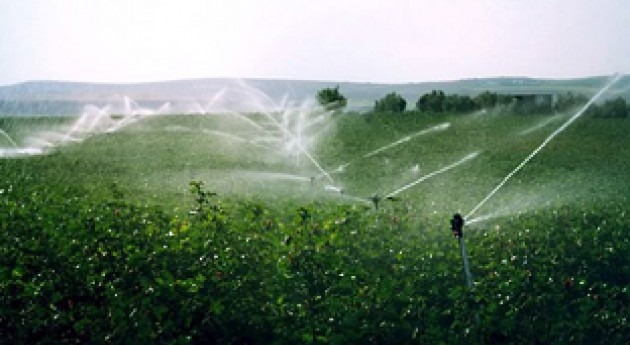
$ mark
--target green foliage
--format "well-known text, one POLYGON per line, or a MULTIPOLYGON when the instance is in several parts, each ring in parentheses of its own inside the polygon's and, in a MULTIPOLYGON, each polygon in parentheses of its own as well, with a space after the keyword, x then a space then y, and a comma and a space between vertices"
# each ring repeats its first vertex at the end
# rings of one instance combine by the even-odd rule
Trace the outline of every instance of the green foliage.
POLYGON ((603 118, 630 118, 630 106, 623 97, 618 97, 616 98, 607 100, 600 105, 595 104, 591 105, 587 111, 588 116, 603 118))
POLYGON ((476 96, 473 100, 477 107, 483 109, 490 109, 496 106, 503 106, 511 104, 513 102, 513 98, 511 95, 501 94, 495 92, 491 92, 486 90, 476 96))
POLYGON ((477 106, 483 109, 489 109, 493 108, 497 105, 498 101, 498 97, 497 93, 488 91, 487 90, 479 94, 473 99, 477 106))
POLYGON ((471 293, 465 290, 458 249, 445 223, 410 228, 407 216, 394 209, 375 213, 349 206, 307 205, 287 214, 275 214, 259 204, 227 204, 212 215, 183 220, 165 215, 157 209, 136 206, 117 201, 86 204, 79 199, 12 189, 1 196, 0 261, 0 332, 8 343, 151 343, 284 344, 307 343, 472 343, 592 343, 623 344, 630 326, 626 318, 630 295, 630 266, 627 261, 630 250, 625 231, 630 225, 624 207, 611 205, 593 210, 553 209, 541 213, 507 218, 466 233, 477 285, 471 293), (444 231, 427 231, 436 225, 444 231))
POLYGON ((465 113, 473 111, 477 109, 477 105, 469 96, 465 95, 461 95, 453 94, 454 95, 449 95, 444 99, 443 108, 445 112, 454 113, 465 113))
POLYGON ((518 134, 546 122, 544 117, 512 117, 414 116, 373 113, 369 116, 338 117, 335 134, 313 152, 328 167, 351 162, 335 179, 343 178, 348 195, 367 196, 380 187, 385 193, 439 169, 475 149, 484 150, 477 159, 410 189, 397 201, 383 200, 378 212, 360 203, 345 203, 344 197, 320 195, 310 183, 291 182, 291 194, 271 193, 267 197, 225 196, 228 189, 211 178, 210 169, 282 169, 268 160, 274 156, 243 150, 232 156, 204 133, 152 131, 174 124, 201 127, 215 117, 181 116, 152 118, 143 131, 114 133, 64 147, 50 156, 0 160, 0 306, 1 342, 37 344, 66 343, 263 344, 393 344, 584 343, 625 344, 630 330, 627 317, 630 295, 628 171, 628 120, 584 118, 558 137, 483 209, 496 218, 463 227, 476 285, 472 293, 466 290, 459 249, 448 228, 451 209, 473 205, 556 127, 548 126, 526 135, 518 134), (409 136, 407 145, 393 147, 359 162, 350 160, 409 136), (412 137, 417 133, 445 122, 452 123, 447 131, 412 137), (167 187, 176 180, 179 195, 167 187), (420 172, 408 171, 418 161, 420 172))
POLYGON ((446 97, 443 91, 439 90, 433 90, 431 93, 423 94, 419 99, 416 104, 416 109, 421 112, 440 113, 444 112, 444 105, 443 107, 445 97, 446 97))
POLYGON ((194 215, 199 215, 203 216, 205 210, 205 206, 210 202, 209 198, 218 195, 216 193, 203 190, 204 181, 191 181, 189 184, 190 190, 189 188, 190 193, 195 196, 195 207, 188 213, 194 215))
POLYGON ((567 92, 566 94, 559 94, 556 96, 556 100, 554 104, 554 110, 559 112, 563 112, 585 104, 589 101, 584 95, 579 94, 575 94, 571 92, 567 92))
POLYGON ((347 100, 344 95, 340 93, 338 84, 335 88, 325 88, 318 91, 317 96, 318 103, 325 109, 329 111, 341 110, 347 106, 347 100))
POLYGON ((375 101, 373 110, 376 112, 395 113, 403 113, 406 108, 406 100, 401 96, 394 92, 392 92, 380 99, 375 101))
MULTIPOLYGON (((434 90, 430 93, 423 94, 416 103, 416 109, 421 112, 436 113, 449 113, 453 114, 470 112, 478 109, 478 104, 473 99, 466 95, 460 95, 456 94, 446 95, 442 90, 434 90)), ((485 102, 496 102, 496 96, 488 93, 483 100, 485 102)))

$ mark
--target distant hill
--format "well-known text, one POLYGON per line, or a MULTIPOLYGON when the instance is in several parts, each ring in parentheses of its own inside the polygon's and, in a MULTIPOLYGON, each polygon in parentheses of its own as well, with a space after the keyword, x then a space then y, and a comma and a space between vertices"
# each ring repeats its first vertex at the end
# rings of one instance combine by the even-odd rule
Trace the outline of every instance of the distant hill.
MULTIPOLYGON (((436 88, 449 93, 456 93, 474 95, 486 90, 504 93, 563 93, 569 91, 590 95, 603 86, 608 77, 601 76, 575 79, 539 79, 520 77, 483 78, 448 81, 397 84, 258 79, 244 79, 240 80, 219 78, 182 80, 127 84, 94 83, 51 81, 32 81, 5 86, 0 86, 0 115, 71 115, 80 113, 85 105, 91 104, 101 107, 114 102, 133 102, 136 106, 155 109, 168 102, 174 112, 193 112, 200 107, 209 110, 214 110, 210 106, 220 100, 223 107, 238 110, 255 110, 261 101, 266 105, 286 103, 296 105, 309 99, 313 100, 318 90, 339 85, 341 91, 348 99, 348 109, 361 111, 370 109, 376 100, 391 92, 396 92, 406 98, 410 107, 414 106, 419 96, 436 88)), ((630 76, 625 76, 611 91, 607 96, 626 95, 630 92, 630 76)))

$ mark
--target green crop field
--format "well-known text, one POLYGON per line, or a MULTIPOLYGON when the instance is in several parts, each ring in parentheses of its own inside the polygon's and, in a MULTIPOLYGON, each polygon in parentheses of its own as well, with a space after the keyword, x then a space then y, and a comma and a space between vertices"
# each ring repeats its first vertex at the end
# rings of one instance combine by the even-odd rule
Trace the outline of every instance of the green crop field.
POLYGON ((499 109, 461 115, 320 113, 301 110, 288 113, 142 116, 117 127, 124 120, 110 116, 114 127, 100 128, 98 118, 78 129, 75 117, 0 117, 0 153, 40 143, 42 154, 0 157, 0 333, 7 343, 382 344, 581 344, 589 343, 626 344, 630 339, 630 215, 630 135, 630 120, 582 117, 557 136, 467 219, 463 230, 475 285, 467 290, 458 241, 451 234, 449 221, 454 213, 468 214, 537 147, 578 110, 550 115, 517 116, 499 109))

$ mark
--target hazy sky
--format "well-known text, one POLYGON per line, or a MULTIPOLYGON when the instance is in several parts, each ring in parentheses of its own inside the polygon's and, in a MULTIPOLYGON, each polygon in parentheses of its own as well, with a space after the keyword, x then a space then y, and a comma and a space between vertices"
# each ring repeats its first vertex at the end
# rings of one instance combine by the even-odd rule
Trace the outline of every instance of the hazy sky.
POLYGON ((407 82, 497 76, 570 77, 630 72, 630 2, 623 0, 445 0, 436 1, 406 0, 228 0, 222 1, 204 0, 0 0, 0 85, 30 80, 58 80, 116 82, 128 82, 213 77, 244 77, 387 82, 407 82))

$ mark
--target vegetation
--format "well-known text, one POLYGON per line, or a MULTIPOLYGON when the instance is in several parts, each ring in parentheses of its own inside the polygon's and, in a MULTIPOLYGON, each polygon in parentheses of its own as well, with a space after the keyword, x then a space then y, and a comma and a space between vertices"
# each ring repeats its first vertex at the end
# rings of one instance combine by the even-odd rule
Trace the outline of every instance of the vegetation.
MULTIPOLYGON (((588 100, 584 95, 568 92, 564 94, 538 96, 534 94, 530 95, 510 95, 487 91, 480 93, 473 98, 466 95, 451 94, 447 96, 442 90, 433 90, 432 92, 424 94, 419 98, 416 104, 416 110, 420 112, 437 114, 446 113, 448 114, 467 113, 480 109, 491 109, 497 107, 509 107, 511 113, 520 115, 527 114, 544 114, 554 112, 562 112, 569 111, 578 106, 585 104, 588 100)), ((617 106, 608 105, 604 112, 609 113, 621 114, 621 109, 625 107, 625 102, 624 105, 617 104, 617 106), (618 110, 611 110, 615 108, 618 110)), ((593 106, 593 114, 598 113, 597 106, 593 106)), ((618 99, 617 103, 622 103, 618 99)), ((608 116, 611 117, 620 117, 618 116, 608 116)))
POLYGON ((457 249, 447 230, 442 233, 407 228, 407 221, 392 211, 376 215, 353 208, 314 204, 280 216, 258 204, 225 204, 215 200, 210 207, 188 219, 171 218, 154 209, 134 206, 115 200, 92 205, 45 190, 26 192, 13 189, 2 194, 2 284, 0 326, 6 341, 14 343, 82 342, 99 343, 375 343, 448 342, 485 343, 508 342, 601 343, 622 344, 629 327, 627 320, 630 268, 626 259, 630 252, 625 231, 630 225, 623 208, 563 209, 506 219, 496 228, 471 232, 468 239, 475 269, 476 287, 470 294, 465 290, 457 249))
POLYGON ((607 100, 600 105, 595 104, 589 107, 588 114, 593 117, 608 118, 630 118, 630 106, 623 97, 618 97, 614 99, 607 100))
MULTIPOLYGON (((464 116, 452 113, 408 115, 376 112, 368 116, 334 117, 335 130, 311 150, 324 167, 346 166, 333 178, 344 185, 345 195, 323 192, 323 178, 260 183, 243 178, 242 172, 266 170, 309 177, 315 169, 303 162, 298 166, 279 152, 212 135, 202 129, 228 128, 233 135, 253 137, 242 119, 216 116, 163 116, 143 120, 123 130, 61 147, 50 155, 0 160, 0 313, 0 333, 4 342, 38 344, 58 343, 273 344, 419 344, 626 343, 630 328, 627 317, 630 303, 630 242, 627 231, 630 227, 627 173, 630 169, 630 153, 627 149, 630 123, 624 119, 583 118, 556 138, 478 214, 488 218, 463 227, 476 285, 472 291, 466 290, 459 249, 447 225, 453 211, 471 209, 490 189, 556 128, 543 116, 464 116), (438 174, 373 210, 369 203, 348 198, 385 194, 451 164, 473 150, 480 152, 479 157, 455 169, 438 174), (367 153, 408 137, 405 143, 366 157, 367 153), (445 132, 418 133, 444 123, 451 124, 445 132)), ((0 127, 21 142, 27 127, 41 128, 60 119, 3 118, 0 127)))
POLYGON ((334 88, 325 88, 318 91, 317 96, 318 103, 325 109, 328 111, 340 110, 346 107, 347 103, 347 100, 344 95, 340 93, 338 85, 334 88))
POLYGON ((558 112, 562 112, 566 111, 571 110, 576 107, 586 104, 589 100, 583 95, 579 94, 575 94, 571 92, 568 92, 564 94, 558 94, 556 100, 554 104, 554 110, 558 112))
MULTIPOLYGON (((455 94, 449 95, 445 95, 443 91, 439 90, 434 90, 430 93, 426 93, 419 98, 416 104, 416 109, 421 112, 440 113, 447 113, 451 114, 456 113, 467 113, 479 109, 479 105, 470 97, 466 95, 459 95, 455 94)), ((488 107, 493 107, 497 104, 491 104, 493 105, 488 104, 488 107)), ((494 97, 496 100, 496 93, 494 97)))
POLYGON ((395 113, 404 113, 406 106, 406 100, 401 96, 394 92, 388 94, 381 99, 375 101, 374 108, 374 112, 395 113))

